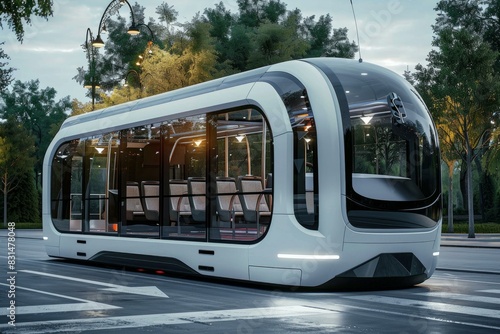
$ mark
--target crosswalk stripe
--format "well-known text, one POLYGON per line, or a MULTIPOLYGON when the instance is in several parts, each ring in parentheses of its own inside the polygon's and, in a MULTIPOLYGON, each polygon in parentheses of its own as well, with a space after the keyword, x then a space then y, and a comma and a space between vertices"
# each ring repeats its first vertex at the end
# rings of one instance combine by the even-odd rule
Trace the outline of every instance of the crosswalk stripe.
MULTIPOLYGON (((34 322, 16 323, 16 328, 11 331, 1 332, 4 333, 15 333, 15 329, 24 332, 48 333, 65 332, 63 333, 98 330, 121 329, 154 326, 162 326, 188 324, 196 323, 209 324, 216 322, 229 321, 259 321, 266 318, 278 318, 299 317, 323 315, 327 316, 338 312, 335 311, 299 305, 292 305, 288 306, 283 306, 256 308, 240 309, 232 309, 208 311, 138 315, 109 317, 44 321, 34 322)), ((241 328, 242 332, 247 332, 247 328, 241 328)), ((1 324, 0 329, 4 329, 1 324)))
POLYGON ((399 306, 404 306, 422 309, 428 309, 434 312, 438 311, 476 316, 488 317, 498 319, 500 316, 500 310, 496 310, 492 309, 457 305, 446 303, 407 299, 372 295, 366 296, 347 296, 344 298, 365 301, 376 303, 381 303, 399 306))
MULTIPOLYGON (((490 297, 487 296, 471 295, 460 294, 444 292, 429 292, 425 293, 418 293, 418 295, 434 297, 443 298, 448 298, 456 300, 476 302, 489 303, 500 305, 500 298, 490 297)), ((488 292, 486 291, 480 291, 483 292, 488 292)))
POLYGON ((488 289, 486 290, 478 290, 478 292, 486 293, 499 294, 500 294, 500 289, 488 289))

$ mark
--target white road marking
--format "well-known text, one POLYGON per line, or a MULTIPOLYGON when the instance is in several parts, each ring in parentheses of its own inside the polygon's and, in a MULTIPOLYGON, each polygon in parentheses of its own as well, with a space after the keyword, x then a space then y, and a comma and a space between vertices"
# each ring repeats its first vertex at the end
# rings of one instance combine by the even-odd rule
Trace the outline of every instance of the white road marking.
POLYGON ((462 279, 456 276, 451 276, 447 275, 439 276, 435 273, 429 280, 423 283, 423 284, 430 283, 433 285, 443 285, 447 286, 451 284, 449 283, 456 282, 464 282, 468 283, 485 284, 500 285, 500 282, 496 281, 482 281, 466 279, 462 279), (441 282, 435 282, 437 281, 443 281, 441 282))
MULTIPOLYGON (((64 295, 28 288, 20 286, 16 286, 16 290, 24 290, 60 298, 77 301, 80 303, 53 304, 43 305, 21 306, 16 306, 16 315, 34 314, 41 313, 50 313, 74 311, 104 310, 109 309, 117 309, 122 307, 119 307, 110 305, 64 295)), ((4 316, 8 314, 8 308, 0 308, 0 315, 4 316)), ((0 284, 1 285, 7 286, 7 284, 1 283, 0 284)))
POLYGON ((478 292, 489 293, 496 294, 500 294, 500 290, 498 289, 489 289, 485 290, 478 290, 478 292))
MULTIPOLYGON (((6 333, 14 333, 19 330, 25 333, 45 333, 68 332, 78 332, 83 331, 119 329, 145 327, 149 326, 190 324, 195 323, 211 324, 215 322, 232 321, 248 321, 269 318, 296 317, 331 314, 338 312, 329 310, 297 305, 286 306, 259 308, 236 309, 209 311, 154 314, 98 318, 76 319, 64 320, 44 321, 21 323, 17 322, 15 330, 3 332, 6 333)), ((8 328, 0 325, 0 328, 8 328)))
POLYGON ((154 297, 170 298, 155 286, 149 286, 137 287, 125 286, 114 284, 95 281, 71 277, 40 272, 28 270, 20 270, 20 272, 28 273, 38 275, 61 279, 96 285, 107 287, 105 290, 109 291, 126 293, 142 295, 154 297))
MULTIPOLYGON (((496 304, 494 305, 500 305, 500 298, 490 297, 486 296, 472 295, 461 294, 445 292, 427 292, 423 293, 418 293, 418 295, 435 297, 442 298, 450 298, 456 300, 476 302, 496 304)), ((487 290, 480 292, 489 292, 487 290)), ((498 290, 500 294, 500 290, 498 290)))
POLYGON ((434 302, 422 300, 417 300, 371 295, 365 296, 347 296, 344 298, 365 301, 376 303, 390 304, 391 305, 412 307, 414 308, 431 310, 432 312, 439 311, 450 313, 454 313, 466 315, 488 317, 498 319, 500 316, 500 310, 496 309, 497 310, 491 309, 458 305, 454 305, 449 303, 434 302))

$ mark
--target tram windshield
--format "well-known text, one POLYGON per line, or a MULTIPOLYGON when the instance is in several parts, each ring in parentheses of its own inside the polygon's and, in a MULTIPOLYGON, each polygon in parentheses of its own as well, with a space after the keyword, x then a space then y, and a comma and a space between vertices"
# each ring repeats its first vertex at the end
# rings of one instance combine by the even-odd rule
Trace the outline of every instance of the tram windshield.
POLYGON ((315 62, 329 77, 338 97, 342 115, 345 139, 346 183, 346 194, 349 200, 348 211, 355 212, 364 212, 372 210, 398 211, 425 208, 423 214, 434 220, 439 205, 438 201, 440 192, 439 151, 437 135, 431 116, 421 98, 412 86, 400 76, 388 70, 371 64, 355 62, 351 60, 338 60, 334 63, 320 61, 315 62))
POLYGON ((439 156, 435 130, 429 114, 417 93, 407 85, 402 85, 401 80, 395 80, 385 72, 379 74, 374 67, 365 72, 357 70, 355 75, 339 74, 339 78, 343 85, 349 106, 350 126, 352 142, 352 187, 357 194, 370 199, 390 201, 419 201, 430 197, 437 191, 439 156))

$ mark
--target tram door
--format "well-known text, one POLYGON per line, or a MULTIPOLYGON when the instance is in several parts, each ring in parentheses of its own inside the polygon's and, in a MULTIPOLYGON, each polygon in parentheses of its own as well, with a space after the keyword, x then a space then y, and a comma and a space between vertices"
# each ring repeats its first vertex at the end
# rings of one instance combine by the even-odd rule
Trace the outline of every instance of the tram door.
POLYGON ((160 234, 160 188, 161 124, 148 124, 121 131, 120 151, 119 178, 120 190, 119 194, 121 211, 120 215, 121 221, 120 236, 138 236, 152 238, 158 238, 160 234))
POLYGON ((116 201, 116 187, 115 183, 116 173, 116 166, 118 150, 118 133, 111 133, 85 139, 84 171, 83 175, 84 185, 83 189, 84 195, 84 216, 85 232, 94 233, 116 233, 117 229, 118 207, 116 201))

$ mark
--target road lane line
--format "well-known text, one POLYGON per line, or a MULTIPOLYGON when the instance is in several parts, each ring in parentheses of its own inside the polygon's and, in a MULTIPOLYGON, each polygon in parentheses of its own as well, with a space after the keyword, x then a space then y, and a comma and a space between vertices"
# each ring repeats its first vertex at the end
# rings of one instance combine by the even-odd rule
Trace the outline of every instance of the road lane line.
POLYGON ((478 292, 488 293, 499 294, 500 294, 500 290, 498 289, 489 289, 485 290, 478 290, 478 292))
MULTIPOLYGON (((204 324, 210 324, 215 322, 232 321, 245 321, 258 320, 266 318, 282 318, 321 315, 337 313, 336 311, 311 307, 296 305, 285 306, 258 308, 236 309, 209 311, 173 313, 136 315, 101 318, 93 318, 64 320, 44 321, 21 323, 16 323, 16 329, 12 331, 7 331, 3 333, 15 333, 20 330, 24 333, 42 333, 73 332, 133 328, 153 326, 177 325, 197 323, 204 324)), ((9 327, 3 327, 0 324, 0 329, 9 327)))
MULTIPOLYGON (((500 298, 491 297, 485 296, 473 295, 461 294, 445 292, 425 292, 423 293, 417 293, 417 295, 426 296, 436 297, 441 298, 448 298, 456 300, 467 301, 474 302, 489 303, 497 305, 500 305, 500 298)), ((482 292, 490 292, 495 290, 483 290, 482 292)), ((499 294, 500 290, 496 290, 499 294)))
MULTIPOLYGON (((23 314, 50 313, 74 311, 102 310, 111 309, 119 309, 120 307, 96 302, 64 295, 28 288, 20 286, 16 286, 16 290, 24 290, 47 295, 59 298, 73 300, 80 303, 55 304, 24 306, 16 306, 16 314, 23 314)), ((0 315, 3 316, 8 314, 8 308, 0 308, 0 315)), ((0 282, 0 285, 8 286, 8 285, 0 282)))
POLYGON ((169 298, 168 296, 155 286, 141 286, 137 287, 125 286, 114 284, 71 277, 29 270, 19 270, 19 272, 27 273, 61 279, 83 283, 97 285, 107 287, 105 290, 114 292, 118 292, 134 294, 144 295, 152 297, 156 297, 169 298))
POLYGON ((366 301, 380 304, 380 303, 398 306, 402 306, 430 310, 434 312, 438 311, 442 312, 462 314, 466 315, 486 317, 498 319, 500 315, 500 310, 491 309, 458 305, 454 305, 449 303, 434 302, 422 300, 407 299, 373 295, 368 295, 366 296, 347 296, 343 298, 361 301, 366 301))

